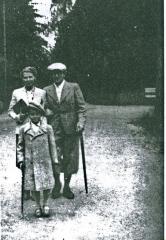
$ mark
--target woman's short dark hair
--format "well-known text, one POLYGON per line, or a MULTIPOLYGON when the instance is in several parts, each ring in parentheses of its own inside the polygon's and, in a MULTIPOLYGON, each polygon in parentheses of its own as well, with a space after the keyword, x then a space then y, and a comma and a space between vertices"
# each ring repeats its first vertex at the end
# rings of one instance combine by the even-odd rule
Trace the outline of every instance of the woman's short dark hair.
POLYGON ((20 73, 20 77, 23 78, 23 73, 25 72, 29 72, 33 74, 36 79, 37 75, 37 71, 35 67, 28 66, 28 67, 23 68, 23 69, 20 73))

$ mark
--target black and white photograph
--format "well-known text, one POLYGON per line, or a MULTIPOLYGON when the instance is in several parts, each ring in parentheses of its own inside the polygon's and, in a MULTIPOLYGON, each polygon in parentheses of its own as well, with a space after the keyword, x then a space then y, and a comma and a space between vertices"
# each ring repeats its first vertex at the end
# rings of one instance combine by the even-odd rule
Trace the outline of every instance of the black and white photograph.
POLYGON ((1 218, 1 240, 160 240, 164 239, 164 2, 155 0, 1 0, 0 5, 0 131, 1 218))

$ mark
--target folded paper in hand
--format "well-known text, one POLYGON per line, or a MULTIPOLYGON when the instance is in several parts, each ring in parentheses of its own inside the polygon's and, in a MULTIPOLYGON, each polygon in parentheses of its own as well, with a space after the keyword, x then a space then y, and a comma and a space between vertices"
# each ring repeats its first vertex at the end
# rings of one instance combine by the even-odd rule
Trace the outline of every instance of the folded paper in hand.
POLYGON ((14 105, 13 109, 16 114, 21 114, 19 113, 26 114, 27 114, 28 110, 28 106, 26 102, 25 104, 25 101, 22 99, 21 99, 14 105))

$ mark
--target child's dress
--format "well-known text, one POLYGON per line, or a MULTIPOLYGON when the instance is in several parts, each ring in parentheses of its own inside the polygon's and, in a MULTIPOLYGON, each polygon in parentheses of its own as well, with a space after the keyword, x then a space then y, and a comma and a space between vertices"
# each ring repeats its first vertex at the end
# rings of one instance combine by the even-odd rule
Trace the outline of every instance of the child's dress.
POLYGON ((54 135, 52 127, 48 124, 42 127, 40 124, 37 126, 31 122, 29 122, 23 126, 20 130, 19 138, 17 146, 18 158, 18 164, 22 161, 25 165, 25 181, 24 190, 31 190, 40 191, 54 188, 53 164, 54 164, 57 158, 57 154, 54 135))

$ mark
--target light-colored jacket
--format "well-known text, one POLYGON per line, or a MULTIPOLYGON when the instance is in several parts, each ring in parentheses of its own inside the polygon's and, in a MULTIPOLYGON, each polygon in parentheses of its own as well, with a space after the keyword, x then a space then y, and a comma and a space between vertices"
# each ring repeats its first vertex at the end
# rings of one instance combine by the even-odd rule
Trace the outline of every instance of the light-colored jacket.
POLYGON ((58 160, 54 135, 52 127, 48 124, 43 127, 42 125, 38 127, 29 121, 28 123, 21 127, 17 147, 17 165, 22 161, 25 165, 25 184, 24 188, 27 190, 34 190, 39 191, 48 189, 52 189, 54 185, 53 169, 54 165, 53 164, 58 161, 58 160), (34 132, 34 126, 38 128, 34 132))
MULTIPOLYGON (((15 119, 17 115, 14 111, 13 109, 14 105, 22 99, 27 105, 32 101, 37 102, 35 103, 40 104, 44 107, 46 103, 46 94, 45 90, 35 87, 34 86, 34 91, 32 96, 33 97, 29 99, 26 91, 25 87, 21 87, 23 88, 16 89, 13 91, 11 100, 9 105, 8 114, 11 118, 15 120, 15 119)), ((19 134, 19 130, 22 125, 23 125, 27 122, 29 122, 29 118, 26 118, 24 122, 22 123, 20 123, 16 122, 16 134, 19 134)), ((43 120, 46 121, 46 120, 47 119, 43 120)))

